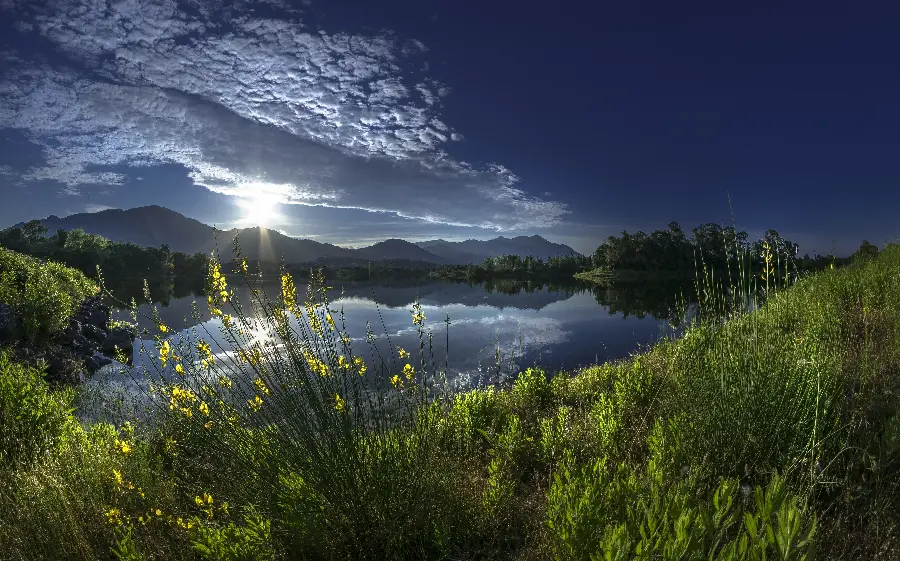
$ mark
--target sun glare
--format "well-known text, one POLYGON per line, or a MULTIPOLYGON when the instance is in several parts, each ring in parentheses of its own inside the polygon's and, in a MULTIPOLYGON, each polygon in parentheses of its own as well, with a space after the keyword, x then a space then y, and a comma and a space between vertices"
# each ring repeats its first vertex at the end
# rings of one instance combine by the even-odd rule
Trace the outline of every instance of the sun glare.
POLYGON ((245 227, 252 227, 256 226, 265 227, 273 227, 281 217, 278 211, 278 205, 272 198, 266 197, 241 198, 237 204, 243 211, 243 215, 240 221, 245 227))

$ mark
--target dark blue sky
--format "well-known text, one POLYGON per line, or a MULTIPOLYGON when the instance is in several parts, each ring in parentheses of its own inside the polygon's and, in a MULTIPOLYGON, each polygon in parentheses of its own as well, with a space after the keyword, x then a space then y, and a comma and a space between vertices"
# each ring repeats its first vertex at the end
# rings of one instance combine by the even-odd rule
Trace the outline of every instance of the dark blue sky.
POLYGON ((538 233, 586 252, 621 229, 651 231, 675 219, 688 228, 702 222, 730 222, 729 192, 738 226, 756 236, 769 227, 800 243, 802 252, 852 251, 864 237, 878 244, 894 238, 900 169, 896 137, 900 124, 899 11, 869 11, 846 4, 764 4, 639 2, 608 3, 558 2, 541 6, 519 2, 419 1, 368 2, 336 0, 291 6, 277 2, 210 3, 125 1, 102 8, 76 2, 30 3, 2 0, 0 99, 0 227, 36 216, 156 203, 222 227, 258 221, 298 236, 357 246, 389 237, 462 239, 538 233))

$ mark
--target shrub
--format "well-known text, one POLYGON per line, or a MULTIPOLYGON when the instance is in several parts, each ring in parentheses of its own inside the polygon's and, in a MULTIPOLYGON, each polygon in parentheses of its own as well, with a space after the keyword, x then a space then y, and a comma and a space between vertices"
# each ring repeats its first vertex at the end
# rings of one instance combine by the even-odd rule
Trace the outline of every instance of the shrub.
POLYGON ((76 310, 84 298, 97 292, 97 286, 80 272, 54 262, 43 262, 0 247, 0 301, 9 305, 15 310, 22 324, 25 339, 32 342, 42 341, 54 335, 66 327, 69 318, 76 310))
POLYGON ((40 370, 11 362, 8 352, 0 350, 0 469, 29 464, 42 454, 52 449, 61 437, 69 420, 71 397, 71 393, 57 393, 51 394, 40 370))

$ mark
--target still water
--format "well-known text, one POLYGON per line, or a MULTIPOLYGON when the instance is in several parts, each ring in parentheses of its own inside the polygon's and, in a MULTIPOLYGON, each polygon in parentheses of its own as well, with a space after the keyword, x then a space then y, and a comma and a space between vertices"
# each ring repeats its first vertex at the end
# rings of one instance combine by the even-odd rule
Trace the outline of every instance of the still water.
MULTIPOLYGON (((426 319, 424 332, 432 334, 430 351, 426 343, 426 362, 435 364, 442 371, 446 365, 447 381, 457 389, 508 381, 519 371, 535 365, 550 371, 573 370, 586 365, 622 358, 674 332, 669 323, 675 313, 676 287, 659 287, 612 291, 576 286, 562 288, 528 287, 517 285, 489 286, 444 282, 383 285, 363 283, 336 284, 329 293, 330 309, 343 310, 344 326, 356 352, 370 364, 370 371, 376 371, 380 357, 392 356, 390 349, 400 347, 413 352, 420 348, 419 332, 412 321, 411 308, 418 299, 426 319), (374 344, 366 343, 368 327, 375 334, 374 344)), ((194 329, 205 339, 224 342, 220 319, 210 317, 203 296, 172 298, 156 307, 160 320, 176 332, 175 337, 188 337, 194 329), (194 306, 200 311, 199 320, 192 317, 194 306)), ((132 393, 138 376, 123 378, 118 363, 97 373, 89 384, 109 397, 113 386, 132 393)), ((135 340, 134 369, 157 362, 151 337, 135 340), (142 343, 150 353, 137 352, 142 343)), ((139 307, 138 327, 156 333, 150 305, 139 307)), ((241 302, 249 302, 251 295, 249 287, 235 287, 241 302)), ((271 298, 276 298, 280 287, 272 283, 262 287, 271 298)), ((119 319, 128 319, 127 312, 118 312, 119 319)))

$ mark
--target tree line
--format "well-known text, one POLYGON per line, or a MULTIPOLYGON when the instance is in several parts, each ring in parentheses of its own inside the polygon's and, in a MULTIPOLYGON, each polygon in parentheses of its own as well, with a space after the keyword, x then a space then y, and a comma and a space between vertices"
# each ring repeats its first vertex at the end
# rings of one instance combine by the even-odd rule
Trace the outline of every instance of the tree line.
POLYGON ((839 258, 833 255, 798 256, 799 245, 781 235, 774 229, 768 230, 759 240, 749 241, 747 233, 730 226, 724 227, 715 223, 702 224, 692 229, 692 236, 688 236, 677 222, 671 222, 666 229, 657 230, 649 234, 642 231, 631 233, 623 231, 620 236, 610 236, 590 255, 591 267, 615 273, 677 272, 692 275, 701 267, 716 270, 724 270, 737 263, 748 264, 754 271, 764 269, 767 258, 774 269, 807 271, 820 270, 828 267, 845 265, 856 259, 868 259, 878 254, 878 248, 866 240, 851 257, 839 258))
POLYGON ((56 261, 81 271, 89 277, 96 279, 99 267, 105 285, 115 297, 128 301, 133 297, 140 301, 143 297, 145 279, 154 301, 166 302, 173 296, 202 292, 205 288, 209 259, 203 252, 191 255, 171 251, 165 244, 157 248, 139 246, 129 242, 115 242, 101 236, 90 234, 80 229, 66 230, 57 230, 53 235, 47 236, 48 230, 37 220, 33 220, 20 227, 13 227, 0 231, 0 246, 41 259, 56 261))

